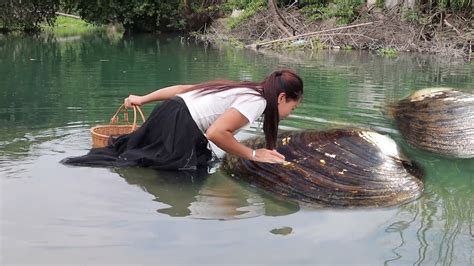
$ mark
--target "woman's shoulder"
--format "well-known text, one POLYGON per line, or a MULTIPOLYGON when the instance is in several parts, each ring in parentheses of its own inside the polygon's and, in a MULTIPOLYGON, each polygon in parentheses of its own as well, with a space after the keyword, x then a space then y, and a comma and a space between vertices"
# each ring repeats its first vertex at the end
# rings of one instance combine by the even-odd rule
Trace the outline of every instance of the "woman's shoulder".
POLYGON ((234 88, 222 91, 221 93, 222 93, 225 95, 234 95, 238 97, 244 96, 249 97, 255 97, 263 99, 262 95, 256 90, 246 87, 236 87, 238 88, 234 88))
POLYGON ((251 88, 243 87, 239 87, 235 88, 227 89, 220 91, 215 91, 207 93, 203 91, 196 90, 177 95, 186 100, 187 101, 192 101, 209 102, 218 101, 223 104, 225 103, 230 104, 234 104, 240 102, 259 102, 265 105, 266 101, 259 92, 251 88))

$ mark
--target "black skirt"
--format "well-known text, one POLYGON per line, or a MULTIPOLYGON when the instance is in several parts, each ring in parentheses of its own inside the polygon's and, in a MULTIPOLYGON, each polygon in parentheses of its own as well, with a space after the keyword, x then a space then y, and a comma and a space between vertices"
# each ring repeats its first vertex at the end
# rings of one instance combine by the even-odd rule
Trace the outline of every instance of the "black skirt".
POLYGON ((170 170, 195 170, 199 166, 205 166, 212 158, 212 153, 208 148, 208 140, 202 133, 192 118, 186 105, 182 98, 176 96, 156 106, 144 124, 137 130, 130 134, 120 136, 109 140, 109 145, 103 148, 92 148, 89 153, 83 156, 67 158, 60 162, 68 165, 87 166, 101 166, 124 167, 136 166, 170 170))

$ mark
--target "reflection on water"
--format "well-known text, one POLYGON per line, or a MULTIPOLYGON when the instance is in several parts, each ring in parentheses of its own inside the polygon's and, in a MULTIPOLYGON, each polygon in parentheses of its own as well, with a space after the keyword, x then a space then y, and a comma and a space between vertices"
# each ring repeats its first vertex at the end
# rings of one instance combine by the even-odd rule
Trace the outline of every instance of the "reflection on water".
POLYGON ((421 161, 426 165, 430 165, 429 172, 433 179, 425 182, 425 194, 416 203, 402 206, 394 221, 386 229, 387 233, 399 235, 399 244, 393 250, 395 257, 384 262, 388 265, 395 264, 434 265, 456 265, 461 261, 472 261, 472 245, 465 245, 471 243, 474 236, 472 231, 473 225, 473 191, 474 165, 471 160, 452 160, 447 162, 437 158, 432 158, 421 161), (462 177, 462 173, 471 173, 466 183, 462 177))
MULTIPOLYGON (((132 36, 113 40, 101 34, 90 34, 66 41, 53 38, 0 36, 0 151, 1 227, 0 264, 21 263, 63 264, 77 262, 104 264, 193 263, 182 258, 193 258, 207 264, 223 262, 229 258, 248 263, 285 264, 322 263, 326 264, 447 265, 472 265, 474 160, 453 160, 438 158, 407 146, 384 114, 384 107, 421 88, 437 86, 454 87, 469 91, 474 89, 473 65, 452 65, 438 62, 432 58, 403 55, 396 59, 389 59, 362 52, 283 53, 273 54, 243 50, 206 48, 176 36, 132 36), (303 77, 305 84, 305 99, 289 119, 282 121, 282 128, 324 128, 354 126, 371 127, 389 134, 406 150, 405 154, 419 163, 426 171, 424 195, 416 201, 393 209, 353 210, 346 211, 326 209, 316 210, 273 198, 262 191, 230 178, 220 171, 210 175, 203 173, 173 173, 142 169, 119 169, 115 170, 64 166, 58 163, 62 158, 84 154, 90 147, 89 127, 107 121, 128 93, 142 94, 167 85, 196 82, 218 78, 259 80, 276 68, 293 68, 303 77), (84 257, 84 248, 90 256, 84 257)), ((144 108, 146 113, 153 109, 151 105, 144 108)), ((260 133, 250 130, 249 135, 260 133)))
POLYGON ((273 229, 270 231, 272 234, 281 235, 288 235, 292 233, 293 229, 290 227, 285 227, 281 228, 277 228, 273 229))
POLYGON ((156 210, 160 213, 166 214, 173 217, 186 217, 202 219, 217 219, 221 220, 238 219, 256 217, 261 215, 274 216, 287 215, 295 212, 299 210, 298 205, 294 203, 281 201, 264 197, 250 191, 240 184, 219 172, 209 176, 207 168, 201 168, 196 171, 183 171, 179 172, 165 171, 160 171, 149 169, 128 168, 114 170, 130 184, 139 186, 140 188, 154 196, 156 201, 169 205, 169 207, 156 210))

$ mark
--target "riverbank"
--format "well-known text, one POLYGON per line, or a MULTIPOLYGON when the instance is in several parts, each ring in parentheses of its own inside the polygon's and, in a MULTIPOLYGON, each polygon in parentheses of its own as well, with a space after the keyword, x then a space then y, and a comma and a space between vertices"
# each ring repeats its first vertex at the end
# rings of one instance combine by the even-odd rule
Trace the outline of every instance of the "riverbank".
POLYGON ((41 31, 49 34, 53 34, 57 37, 63 37, 74 36, 94 31, 103 30, 107 28, 107 26, 100 26, 94 25, 83 20, 77 16, 66 14, 60 14, 56 19, 54 25, 49 25, 44 22, 41 26, 41 31))
POLYGON ((313 21, 302 14, 298 9, 280 9, 281 15, 294 30, 294 37, 289 37, 282 33, 275 24, 272 15, 267 11, 261 11, 234 27, 229 26, 230 17, 216 20, 205 30, 204 34, 197 34, 198 39, 212 44, 229 43, 235 46, 263 49, 280 50, 308 49, 312 50, 329 49, 354 49, 371 50, 388 57, 396 57, 399 52, 414 52, 435 54, 444 57, 449 60, 473 61, 474 32, 471 17, 466 18, 457 15, 445 16, 439 23, 434 20, 435 16, 423 17, 413 11, 397 8, 386 10, 375 8, 361 11, 358 17, 352 23, 344 25, 338 24, 338 20, 334 18, 313 21))

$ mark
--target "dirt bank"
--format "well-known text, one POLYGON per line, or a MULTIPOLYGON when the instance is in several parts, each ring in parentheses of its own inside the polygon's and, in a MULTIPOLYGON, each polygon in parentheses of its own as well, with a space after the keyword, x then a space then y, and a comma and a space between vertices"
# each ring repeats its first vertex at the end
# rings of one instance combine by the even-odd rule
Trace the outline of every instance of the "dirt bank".
MULTIPOLYGON (((444 57, 472 61, 474 45, 474 31, 472 25, 472 17, 456 15, 443 16, 439 13, 423 17, 415 16, 400 8, 395 8, 383 11, 375 8, 370 10, 362 10, 358 18, 349 25, 355 25, 364 24, 361 26, 337 30, 332 29, 343 27, 348 25, 338 25, 335 18, 326 20, 310 21, 295 9, 281 9, 282 16, 296 29, 295 35, 299 35, 322 31, 324 32, 317 34, 285 41, 278 41, 271 44, 259 46, 263 49, 365 49, 382 51, 403 52, 408 51, 412 52, 433 53, 444 57)), ((231 30, 227 25, 227 19, 219 19, 214 21, 199 38, 207 42, 216 43, 228 40, 232 43, 253 46, 273 40, 277 40, 287 37, 274 25, 272 15, 267 11, 258 13, 231 30)))

